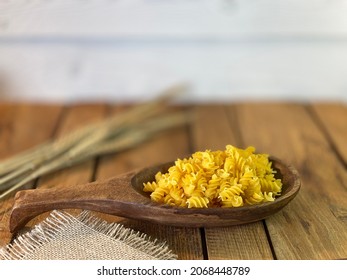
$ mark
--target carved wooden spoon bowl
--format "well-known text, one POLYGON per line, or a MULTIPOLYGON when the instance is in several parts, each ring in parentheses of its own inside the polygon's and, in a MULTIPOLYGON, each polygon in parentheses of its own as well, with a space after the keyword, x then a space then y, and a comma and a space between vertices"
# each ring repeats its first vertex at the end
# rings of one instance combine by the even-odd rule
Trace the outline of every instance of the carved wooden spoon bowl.
POLYGON ((280 210, 295 197, 301 186, 298 172, 292 167, 275 158, 271 157, 272 166, 277 172, 276 177, 283 180, 282 194, 273 202, 268 202, 260 204, 235 208, 189 208, 175 207, 156 203, 150 200, 149 194, 142 191, 144 182, 153 181, 157 171, 166 172, 173 162, 167 163, 137 171, 130 172, 110 179, 56 189, 42 189, 19 191, 16 196, 10 219, 10 232, 16 231, 34 217, 44 212, 56 209, 81 209, 92 210, 119 216, 168 225, 192 227, 208 227, 227 226, 248 223, 263 219, 280 210))

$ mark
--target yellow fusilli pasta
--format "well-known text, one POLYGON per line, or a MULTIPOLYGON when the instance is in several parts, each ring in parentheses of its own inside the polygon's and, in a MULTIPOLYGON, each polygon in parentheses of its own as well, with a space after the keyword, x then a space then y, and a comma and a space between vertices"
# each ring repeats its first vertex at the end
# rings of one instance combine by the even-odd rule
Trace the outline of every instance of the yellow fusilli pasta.
POLYGON ((169 168, 167 173, 163 174, 159 172, 155 175, 155 181, 144 183, 144 192, 150 192, 151 200, 161 203, 183 207, 194 208, 221 207, 239 207, 245 205, 257 204, 262 202, 273 201, 281 193, 282 183, 280 179, 276 179, 267 154, 256 154, 254 146, 243 149, 237 148, 231 145, 227 145, 224 151, 213 151, 207 150, 203 152, 200 151, 193 154, 188 158, 176 160, 174 165, 169 168))

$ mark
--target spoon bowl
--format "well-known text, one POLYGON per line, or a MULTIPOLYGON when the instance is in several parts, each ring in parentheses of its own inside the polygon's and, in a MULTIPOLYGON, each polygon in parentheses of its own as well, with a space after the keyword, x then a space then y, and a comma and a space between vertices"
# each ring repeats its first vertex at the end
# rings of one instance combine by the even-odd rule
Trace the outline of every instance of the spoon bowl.
POLYGON ((14 232, 24 225, 32 218, 44 212, 56 209, 80 209, 91 210, 124 217, 173 226, 198 227, 208 227, 229 226, 253 222, 263 219, 279 211, 295 197, 299 190, 301 185, 298 173, 292 166, 287 165, 277 158, 270 157, 273 169, 277 172, 275 177, 282 180, 282 194, 273 201, 254 205, 231 208, 216 207, 212 208, 185 208, 152 202, 148 193, 143 192, 143 183, 154 180, 155 174, 159 171, 165 173, 175 162, 170 162, 134 171, 102 181, 96 181, 91 183, 62 187, 58 189, 40 189, 20 191, 15 195, 15 201, 10 218, 10 231, 14 232))

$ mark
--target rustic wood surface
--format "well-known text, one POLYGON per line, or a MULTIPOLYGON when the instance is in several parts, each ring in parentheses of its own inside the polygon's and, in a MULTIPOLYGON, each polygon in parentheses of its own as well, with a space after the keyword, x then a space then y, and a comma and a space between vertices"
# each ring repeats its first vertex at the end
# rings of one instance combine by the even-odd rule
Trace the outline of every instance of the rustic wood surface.
MULTIPOLYGON (((159 225, 95 212, 94 214, 108 221, 119 222, 167 243, 180 259, 347 259, 347 152, 346 148, 347 130, 347 108, 344 104, 249 103, 219 105, 197 105, 183 108, 193 112, 196 120, 188 126, 170 130, 132 149, 120 153, 99 157, 84 163, 41 177, 23 188, 53 189, 68 185, 85 183, 109 178, 132 170, 183 157, 197 150, 210 149, 223 149, 227 143, 244 148, 249 145, 255 146, 258 152, 268 153, 281 159, 297 168, 302 179, 302 187, 297 197, 282 210, 264 220, 244 225, 215 228, 190 228, 159 225)), ((119 105, 91 104, 69 105, 0 104, 0 158, 6 158, 45 140, 63 135, 83 125, 117 113, 128 108, 119 105)), ((13 196, 0 203, 0 246, 7 245, 13 237, 9 231, 9 214, 14 202, 13 196)), ((33 219, 26 226, 27 230, 44 219, 49 214, 45 213, 33 219)), ((69 212, 76 214, 81 210, 76 209, 69 212)))

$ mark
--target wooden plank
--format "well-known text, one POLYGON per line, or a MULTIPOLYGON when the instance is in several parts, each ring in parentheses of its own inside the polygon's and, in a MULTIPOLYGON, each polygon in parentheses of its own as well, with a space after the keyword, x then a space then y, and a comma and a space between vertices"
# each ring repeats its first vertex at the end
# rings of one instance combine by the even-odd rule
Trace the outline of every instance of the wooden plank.
MULTIPOLYGON (((91 181, 93 177, 95 164, 95 160, 91 159, 80 164, 51 173, 41 177, 38 182, 37 187, 41 189, 54 188, 59 188, 66 186, 82 183, 86 183, 91 181)), ((55 135, 55 138, 65 135, 79 128, 104 118, 106 114, 106 106, 101 104, 98 105, 82 104, 80 105, 74 105, 67 108, 63 118, 55 135)), ((50 213, 45 213, 38 216, 31 220, 27 225, 28 228, 40 222, 47 217, 50 213)), ((80 210, 74 210, 69 212, 75 214, 80 212, 80 210)))
POLYGON ((347 257, 347 214, 347 196, 346 187, 347 175, 341 163, 335 156, 328 142, 303 105, 295 104, 287 104, 261 103, 259 104, 245 104, 237 106, 237 110, 243 139, 245 144, 255 146, 261 152, 272 154, 293 165, 298 169, 302 180, 302 188, 296 198, 280 212, 266 219, 266 224, 277 259, 339 259, 347 257))
POLYGON ((13 127, 13 122, 15 118, 16 110, 17 112, 18 107, 13 104, 0 103, 0 142, 0 156, 1 160, 5 159, 10 156, 11 156, 11 151, 6 147, 12 147, 11 143, 14 137, 13 136, 14 132, 13 127))
POLYGON ((64 0, 38 1, 19 0, 15 1, 0 1, 1 26, 0 24, 0 35, 35 36, 41 35, 52 36, 91 36, 95 37, 108 36, 137 36, 160 37, 171 36, 186 37, 206 36, 220 38, 250 36, 258 37, 266 35, 278 36, 309 35, 327 36, 338 35, 343 36, 347 31, 346 21, 344 19, 347 9, 343 1, 330 2, 309 0, 305 1, 295 0, 283 3, 275 0, 262 1, 261 4, 251 1, 234 2, 224 1, 177 1, 173 3, 166 1, 143 1, 139 0, 126 3, 119 1, 70 1, 64 0))
MULTIPOLYGON (((208 258, 211 259, 272 259, 273 257, 262 222, 257 222, 251 224, 221 228, 205 228, 206 241, 208 258)), ((223 106, 200 106, 195 108, 196 120, 192 128, 193 144, 193 148, 195 151, 208 149, 215 150, 219 149, 224 150, 226 145, 229 144, 240 147, 242 139, 239 138, 239 133, 237 123, 237 115, 233 113, 234 107, 231 107, 229 116, 223 106)))
POLYGON ((347 144, 346 146, 347 138, 347 108, 346 104, 340 103, 316 103, 311 105, 311 107, 319 119, 320 123, 324 126, 324 129, 327 133, 329 139, 339 155, 343 160, 345 165, 347 166, 347 144))
MULTIPOLYGON (((41 105, 27 104, 0 104, 0 156, 2 160, 33 146, 41 143, 51 138, 55 130, 57 121, 58 121, 62 111, 62 106, 41 105)), ((8 230, 9 212, 13 204, 13 196, 11 196, 7 199, 0 202, 0 246, 3 246, 9 242, 12 236, 8 230)), ((32 184, 28 184, 24 187, 32 187, 32 184)))
MULTIPOLYGON (((139 168, 154 165, 158 163, 174 160, 180 157, 185 157, 189 152, 189 140, 186 127, 180 127, 159 134, 155 137, 138 146, 126 151, 112 155, 101 157, 98 166, 96 174, 96 179, 104 179, 139 168)), ((98 214, 98 216, 110 222, 117 222, 146 234, 152 238, 167 243, 174 253, 177 254, 179 259, 203 259, 202 243, 199 229, 159 225, 102 214, 98 214)), ((116 107, 111 114, 116 114, 120 109, 116 107)))
MULTIPOLYGON (((62 119, 57 132, 55 138, 66 135, 80 128, 102 119, 106 117, 107 110, 107 106, 103 104, 78 104, 76 105, 68 106, 63 119, 62 119)), ((93 178, 94 160, 92 159, 71 167, 61 170, 40 178, 38 186, 40 188, 45 188, 65 186, 78 183, 85 183, 90 182, 93 178)))
MULTIPOLYGON (((0 158, 4 159, 11 156, 11 152, 8 148, 11 144, 12 139, 15 137, 15 132, 12 128, 15 117, 14 117, 17 111, 18 106, 0 103, 0 158)), ((0 202, 0 247, 6 245, 11 239, 12 235, 8 229, 8 213, 11 208, 13 204, 13 197, 10 197, 5 200, 0 202)))
POLYGON ((12 90, 8 98, 12 100, 25 99, 40 101, 61 102, 99 101, 124 102, 143 100, 176 83, 187 81, 191 86, 192 94, 183 98, 191 101, 218 102, 246 100, 254 99, 259 100, 284 98, 291 100, 333 99, 346 101, 346 95, 340 89, 344 87, 347 68, 347 52, 344 44, 312 43, 293 45, 285 41, 268 44, 243 42, 224 44, 219 44, 173 47, 169 44, 151 44, 144 47, 134 44, 127 46, 109 43, 101 44, 66 44, 50 43, 48 48, 46 44, 0 44, 0 64, 9 78, 8 87, 12 90), (300 88, 305 88, 305 94, 295 94, 292 92, 301 92, 300 88), (133 84, 134 77, 142 77, 133 84), (60 67, 50 67, 57 64, 60 67))
POLYGON ((1 133, 12 133, 11 137, 6 134, 0 138, 8 144, 2 146, 1 158, 4 158, 10 156, 41 143, 46 140, 52 137, 53 131, 54 133, 56 123, 59 118, 62 111, 62 106, 56 105, 23 104, 13 104, 12 105, 2 104, 0 110, 5 116, 1 118, 4 125, 1 130, 1 133))

